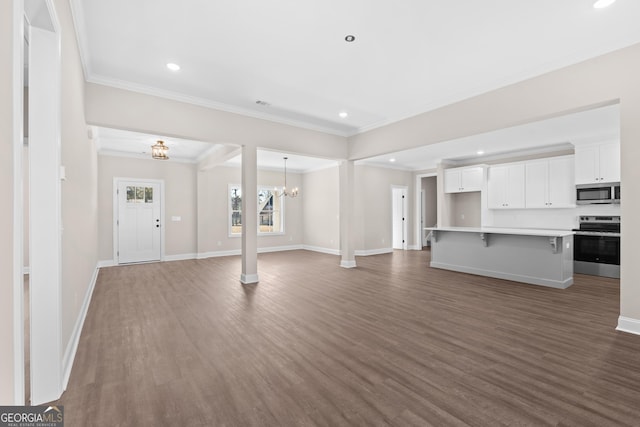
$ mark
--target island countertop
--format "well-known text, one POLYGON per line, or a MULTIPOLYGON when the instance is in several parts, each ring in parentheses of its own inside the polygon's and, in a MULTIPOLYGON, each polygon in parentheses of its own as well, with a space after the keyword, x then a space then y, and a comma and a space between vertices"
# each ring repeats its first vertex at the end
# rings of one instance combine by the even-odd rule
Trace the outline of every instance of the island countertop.
POLYGON ((436 231, 445 231, 462 232, 475 233, 498 234, 520 235, 527 236, 563 237, 575 234, 575 232, 570 230, 548 229, 522 228, 510 228, 488 227, 426 227, 425 230, 436 231))

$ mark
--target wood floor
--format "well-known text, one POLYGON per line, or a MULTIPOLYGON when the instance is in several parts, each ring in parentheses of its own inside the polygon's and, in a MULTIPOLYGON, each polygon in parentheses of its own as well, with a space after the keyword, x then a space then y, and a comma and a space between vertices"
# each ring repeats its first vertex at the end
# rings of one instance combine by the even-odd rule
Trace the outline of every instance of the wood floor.
POLYGON ((243 286, 239 282, 240 258, 232 257, 107 268, 101 270, 87 317, 68 388, 59 403, 65 406, 66 426, 309 426, 378 425, 489 426, 512 425, 605 426, 640 426, 640 337, 615 331, 619 309, 619 284, 617 280, 578 275, 572 288, 559 290, 427 268, 429 251, 413 251, 357 258, 358 269, 341 269, 338 257, 304 251, 294 251, 259 255, 260 284, 243 286))

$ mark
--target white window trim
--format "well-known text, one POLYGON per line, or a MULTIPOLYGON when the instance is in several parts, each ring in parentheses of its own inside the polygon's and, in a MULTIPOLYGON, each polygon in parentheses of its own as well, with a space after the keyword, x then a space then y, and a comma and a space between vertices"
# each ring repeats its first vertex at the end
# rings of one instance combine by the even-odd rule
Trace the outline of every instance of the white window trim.
MULTIPOLYGON (((227 196, 228 214, 227 212, 228 232, 228 238, 238 238, 243 235, 240 233, 232 233, 231 229, 232 225, 231 223, 232 213, 233 212, 231 204, 230 195, 232 188, 241 188, 241 185, 237 184, 228 184, 227 196)), ((284 200, 281 200, 281 227, 282 231, 276 232, 262 232, 258 231, 257 235, 259 236, 281 236, 286 235, 286 219, 285 217, 286 209, 284 200)), ((257 192, 262 190, 273 191, 273 187, 265 185, 257 185, 257 192)), ((255 219, 259 229, 260 225, 258 212, 255 219)))

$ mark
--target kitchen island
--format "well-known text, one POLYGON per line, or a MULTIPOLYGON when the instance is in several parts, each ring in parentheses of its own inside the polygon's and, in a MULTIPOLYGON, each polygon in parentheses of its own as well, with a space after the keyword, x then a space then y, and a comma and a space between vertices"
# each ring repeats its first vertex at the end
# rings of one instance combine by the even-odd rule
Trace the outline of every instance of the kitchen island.
POLYGON ((436 227, 424 229, 432 231, 431 244, 431 267, 504 279, 526 283, 564 289, 573 283, 573 232, 566 230, 524 229, 484 227, 436 227))

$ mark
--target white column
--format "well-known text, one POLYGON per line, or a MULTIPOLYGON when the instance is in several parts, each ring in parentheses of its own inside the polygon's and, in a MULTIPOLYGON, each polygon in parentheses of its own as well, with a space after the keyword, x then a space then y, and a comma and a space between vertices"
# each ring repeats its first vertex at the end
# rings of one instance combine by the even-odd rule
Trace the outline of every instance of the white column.
POLYGON ((343 161, 340 165, 339 170, 340 204, 340 221, 341 261, 340 266, 346 268, 351 268, 356 267, 356 263, 354 253, 354 237, 355 233, 354 224, 354 161, 343 161))
POLYGON ((253 283, 257 283, 259 280, 257 272, 257 152, 256 147, 242 146, 242 184, 241 188, 242 194, 242 272, 240 280, 244 284, 253 283))

